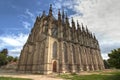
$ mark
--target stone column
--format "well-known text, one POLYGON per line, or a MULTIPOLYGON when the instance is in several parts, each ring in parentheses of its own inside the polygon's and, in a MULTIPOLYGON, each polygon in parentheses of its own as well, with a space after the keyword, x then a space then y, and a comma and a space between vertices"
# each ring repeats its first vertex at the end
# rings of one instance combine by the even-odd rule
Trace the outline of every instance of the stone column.
POLYGON ((98 65, 98 59, 97 54, 95 49, 94 51, 94 55, 96 63, 95 62, 96 70, 99 70, 98 65))
POLYGON ((89 69, 90 71, 91 69, 91 62, 92 64, 90 54, 90 48, 88 47, 86 48, 87 52, 87 58, 89 69))
POLYGON ((72 72, 72 59, 71 46, 69 42, 68 51, 68 68, 69 72, 72 72))
POLYGON ((96 65, 97 63, 95 54, 94 49, 91 49, 92 58, 93 62, 94 70, 97 70, 97 66, 96 65))
POLYGON ((80 71, 83 71, 83 64, 82 57, 83 57, 81 53, 82 53, 80 45, 79 48, 78 47, 79 51, 78 55, 79 53, 79 57, 80 63, 79 62, 80 65, 80 71))
POLYGON ((97 50, 97 52, 99 59, 99 65, 100 63, 99 67, 100 65, 100 70, 103 70, 104 69, 104 65, 103 60, 102 58, 99 50, 97 50))
POLYGON ((37 69, 37 67, 38 65, 37 66, 38 62, 37 64, 38 60, 38 51, 36 51, 40 49, 39 48, 37 44, 38 44, 36 41, 35 46, 33 58, 33 64, 32 69, 32 73, 36 73, 37 69))
POLYGON ((80 60, 80 56, 79 52, 80 54, 79 49, 79 45, 78 44, 74 46, 76 46, 75 50, 76 49, 75 51, 76 53, 75 57, 76 55, 76 72, 79 72, 80 70, 80 62, 81 64, 80 60))
POLYGON ((72 61, 72 72, 75 72, 75 67, 74 58, 73 54, 74 56, 73 51, 73 47, 71 43, 71 51, 72 59, 71 57, 72 61))
POLYGON ((84 63, 83 69, 84 67, 84 71, 87 71, 87 62, 85 50, 84 46, 82 46, 82 53, 84 62, 83 65, 84 63))
POLYGON ((91 61, 91 67, 94 72, 94 60, 92 54, 92 49, 90 47, 90 53, 89 53, 91 61))
POLYGON ((86 68, 88 72, 89 70, 89 65, 88 54, 87 49, 88 48, 84 47, 85 51, 85 55, 86 63, 86 68))
POLYGON ((66 73, 66 66, 65 59, 63 46, 63 42, 60 42, 61 46, 62 50, 61 48, 62 60, 62 72, 65 73, 66 73))

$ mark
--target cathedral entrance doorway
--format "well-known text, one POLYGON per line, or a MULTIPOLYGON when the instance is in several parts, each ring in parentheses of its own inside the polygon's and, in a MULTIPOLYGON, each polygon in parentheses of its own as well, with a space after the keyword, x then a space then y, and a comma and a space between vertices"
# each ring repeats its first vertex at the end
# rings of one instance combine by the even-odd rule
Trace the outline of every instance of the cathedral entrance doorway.
POLYGON ((55 60, 53 63, 53 72, 57 72, 57 62, 55 60))

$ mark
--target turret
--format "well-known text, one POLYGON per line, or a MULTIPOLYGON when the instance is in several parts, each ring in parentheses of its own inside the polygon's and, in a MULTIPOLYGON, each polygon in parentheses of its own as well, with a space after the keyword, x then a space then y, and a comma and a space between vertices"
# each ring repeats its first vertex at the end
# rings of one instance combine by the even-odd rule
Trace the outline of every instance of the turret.
POLYGON ((52 4, 50 4, 49 15, 50 16, 52 16, 52 4))
POLYGON ((60 9, 58 9, 58 21, 61 21, 61 16, 60 9))

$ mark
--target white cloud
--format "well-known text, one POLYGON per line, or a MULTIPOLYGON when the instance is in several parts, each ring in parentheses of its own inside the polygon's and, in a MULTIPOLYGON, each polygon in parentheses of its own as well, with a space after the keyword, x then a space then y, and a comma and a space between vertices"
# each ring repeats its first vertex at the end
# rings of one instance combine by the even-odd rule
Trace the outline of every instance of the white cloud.
POLYGON ((109 58, 108 55, 109 54, 103 53, 102 54, 102 58, 106 60, 109 58))
POLYGON ((27 21, 23 21, 22 23, 25 28, 29 30, 31 29, 30 26, 31 28, 31 24, 28 22, 27 21))
POLYGON ((28 37, 28 34, 25 34, 21 33, 17 35, 10 35, 12 34, 4 36, 0 36, 0 41, 2 44, 1 46, 0 44, 0 48, 7 48, 9 51, 9 55, 15 55, 15 52, 18 56, 19 54, 16 53, 20 53, 21 50, 23 45, 24 45, 28 37))
POLYGON ((28 10, 30 9, 26 9, 25 13, 29 15, 30 17, 34 17, 34 14, 33 13, 28 10))
POLYGON ((32 12, 31 13, 29 9, 26 9, 25 14, 29 16, 34 23, 35 20, 35 16, 32 12))
MULTIPOLYGON (((62 2, 61 6, 65 6, 66 8, 71 9, 76 13, 72 15, 70 15, 70 17, 74 17, 75 21, 78 20, 79 20, 80 24, 82 22, 86 25, 88 25, 89 30, 95 33, 100 43, 100 44, 102 51, 102 55, 106 55, 107 53, 111 51, 111 49, 117 48, 120 47, 120 35, 119 33, 120 29, 119 24, 120 26, 120 1, 118 0, 104 0, 106 1, 98 0, 66 0, 62 0, 62 2), (82 13, 83 15, 81 16, 80 14, 82 13)), ((106 57, 107 59, 107 56, 104 56, 104 58, 106 57)))

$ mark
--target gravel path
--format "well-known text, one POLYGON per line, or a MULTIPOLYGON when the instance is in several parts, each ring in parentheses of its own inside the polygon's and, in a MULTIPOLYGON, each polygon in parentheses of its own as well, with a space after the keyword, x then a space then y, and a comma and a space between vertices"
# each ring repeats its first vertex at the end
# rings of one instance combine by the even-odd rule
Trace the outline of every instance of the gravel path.
POLYGON ((35 80, 62 80, 64 79, 57 78, 53 78, 48 76, 42 75, 11 75, 5 74, 1 75, 0 73, 0 76, 4 77, 8 77, 19 78, 27 78, 35 80))
POLYGON ((17 73, 13 71, 8 71, 0 70, 0 77, 7 77, 20 78, 28 78, 34 80, 64 80, 57 77, 56 78, 56 74, 47 75, 43 75, 29 74, 23 74, 17 73))

